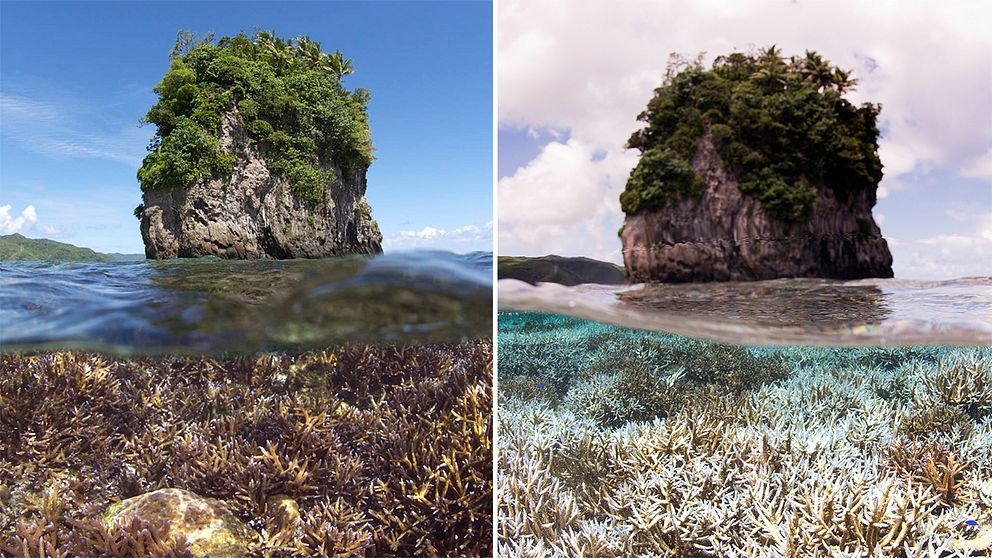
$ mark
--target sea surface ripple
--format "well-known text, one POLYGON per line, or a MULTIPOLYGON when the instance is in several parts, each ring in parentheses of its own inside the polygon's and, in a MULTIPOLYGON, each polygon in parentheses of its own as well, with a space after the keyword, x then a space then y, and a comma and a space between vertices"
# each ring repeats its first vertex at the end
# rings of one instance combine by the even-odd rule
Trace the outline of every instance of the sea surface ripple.
POLYGON ((921 281, 894 279, 843 281, 819 279, 784 279, 754 282, 613 286, 590 284, 568 287, 547 283, 535 286, 508 278, 498 282, 498 298, 501 311, 549 312, 628 327, 666 332, 723 342, 755 345, 877 346, 892 345, 992 345, 992 277, 973 277, 942 281, 921 281))
POLYGON ((492 337, 492 254, 487 252, 460 254, 432 251, 392 253, 371 258, 358 256, 319 260, 272 260, 234 261, 211 258, 101 263, 0 262, 0 349, 7 351, 34 351, 72 348, 120 353, 220 353, 317 349, 337 344, 418 344, 492 337))

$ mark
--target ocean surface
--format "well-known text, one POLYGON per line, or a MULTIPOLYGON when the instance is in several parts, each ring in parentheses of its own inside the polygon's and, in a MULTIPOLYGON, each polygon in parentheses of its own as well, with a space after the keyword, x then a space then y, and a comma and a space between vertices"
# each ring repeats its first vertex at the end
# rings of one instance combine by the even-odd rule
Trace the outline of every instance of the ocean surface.
POLYGON ((841 281, 818 279, 786 279, 754 282, 619 286, 589 284, 569 287, 546 283, 534 286, 515 280, 500 280, 497 288, 500 309, 555 313, 627 327, 672 333, 728 343, 838 346, 901 345, 992 345, 992 277, 972 277, 943 281, 920 281, 892 279, 841 281))
POLYGON ((66 349, 96 350, 124 355, 134 353, 250 353, 266 351, 301 351, 343 344, 380 344, 401 345, 454 342, 492 337, 492 254, 480 252, 460 255, 433 250, 387 254, 370 258, 360 256, 320 260, 272 260, 234 261, 211 258, 102 263, 0 262, 0 348, 5 351, 36 351, 66 349))

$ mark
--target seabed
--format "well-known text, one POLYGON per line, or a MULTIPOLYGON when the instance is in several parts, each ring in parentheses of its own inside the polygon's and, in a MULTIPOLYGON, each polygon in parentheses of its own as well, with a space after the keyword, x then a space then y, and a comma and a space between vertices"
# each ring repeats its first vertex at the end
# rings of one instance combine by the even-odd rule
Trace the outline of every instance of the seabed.
POLYGON ((129 359, 69 352, 0 355, 0 552, 23 557, 82 557, 193 556, 186 540, 172 536, 152 521, 104 522, 103 517, 114 502, 163 488, 177 488, 220 501, 248 526, 245 555, 254 557, 395 555, 456 556, 492 555, 492 344, 483 342, 413 347, 345 347, 305 354, 220 358, 170 356, 129 359))
POLYGON ((992 349, 939 347, 875 348, 749 348, 619 328, 552 315, 504 314, 499 317, 498 555, 502 557, 572 556, 595 557, 696 557, 985 556, 992 545, 992 349))

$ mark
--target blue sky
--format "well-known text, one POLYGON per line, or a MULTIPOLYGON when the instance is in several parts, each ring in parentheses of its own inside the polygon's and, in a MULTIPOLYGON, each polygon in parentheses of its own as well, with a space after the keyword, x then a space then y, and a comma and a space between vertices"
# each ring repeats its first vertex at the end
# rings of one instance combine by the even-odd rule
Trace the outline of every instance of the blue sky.
POLYGON ((596 0, 572 0, 567 11, 550 2, 499 0, 498 43, 498 251, 508 255, 582 255, 619 262, 621 255, 617 231, 623 222, 618 200, 638 152, 622 148, 630 134, 643 124, 635 120, 663 78, 670 52, 692 57, 703 51, 705 64, 719 54, 775 44, 787 55, 813 48, 841 67, 852 69, 861 86, 848 97, 854 102, 882 103, 880 156, 886 168, 874 214, 893 252, 895 277, 920 279, 992 275, 992 38, 986 27, 992 19, 992 4, 985 0, 961 0, 955 3, 841 0, 821 2, 799 0, 604 2, 596 0), (597 33, 589 33, 589 22, 595 22, 597 33))
POLYGON ((12 232, 55 239, 108 252, 143 252, 133 208, 141 201, 136 174, 154 127, 137 125, 156 98, 152 90, 168 67, 168 53, 179 29, 224 36, 261 27, 289 37, 306 35, 319 42, 325 51, 339 49, 354 61, 355 73, 345 78, 345 87, 371 89, 370 120, 377 159, 369 170, 367 196, 384 235, 385 249, 436 248, 459 252, 492 249, 492 4, 485 2, 226 2, 222 3, 108 2, 4 2, 0 3, 0 234, 12 232))

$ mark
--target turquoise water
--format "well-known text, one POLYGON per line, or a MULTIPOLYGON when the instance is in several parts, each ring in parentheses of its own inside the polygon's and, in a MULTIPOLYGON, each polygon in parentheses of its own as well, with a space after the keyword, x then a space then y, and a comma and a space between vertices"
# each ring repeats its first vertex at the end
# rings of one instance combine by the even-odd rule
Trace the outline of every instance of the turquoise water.
POLYGON ((69 348, 126 353, 198 352, 203 353, 306 350, 340 344, 400 344, 445 343, 492 336, 492 258, 490 253, 454 254, 442 252, 407 252, 370 258, 352 257, 321 260, 287 260, 228 261, 213 258, 104 263, 0 262, 0 346, 5 350, 51 350, 69 348))
POLYGON ((530 304, 558 307, 577 314, 610 307, 610 320, 681 324, 673 317, 700 300, 701 318, 718 341, 606 324, 558 313, 503 310, 498 317, 498 434, 499 556, 979 556, 992 544, 992 349, 987 345, 981 320, 948 320, 962 304, 980 313, 984 286, 959 289, 965 300, 891 296, 882 289, 867 297, 793 299, 790 313, 787 297, 778 291, 776 312, 755 313, 755 295, 723 295, 726 305, 713 304, 718 286, 699 286, 694 299, 683 296, 685 287, 655 287, 652 301, 682 301, 682 308, 640 307, 625 317, 616 310, 632 308, 606 287, 534 289, 530 304), (969 345, 921 344, 919 331, 910 332, 911 345, 894 345, 902 329, 890 327, 892 316, 915 318, 912 305, 930 306, 929 329, 957 339, 972 331, 969 345), (809 341, 806 345, 785 343, 783 333, 809 341))

